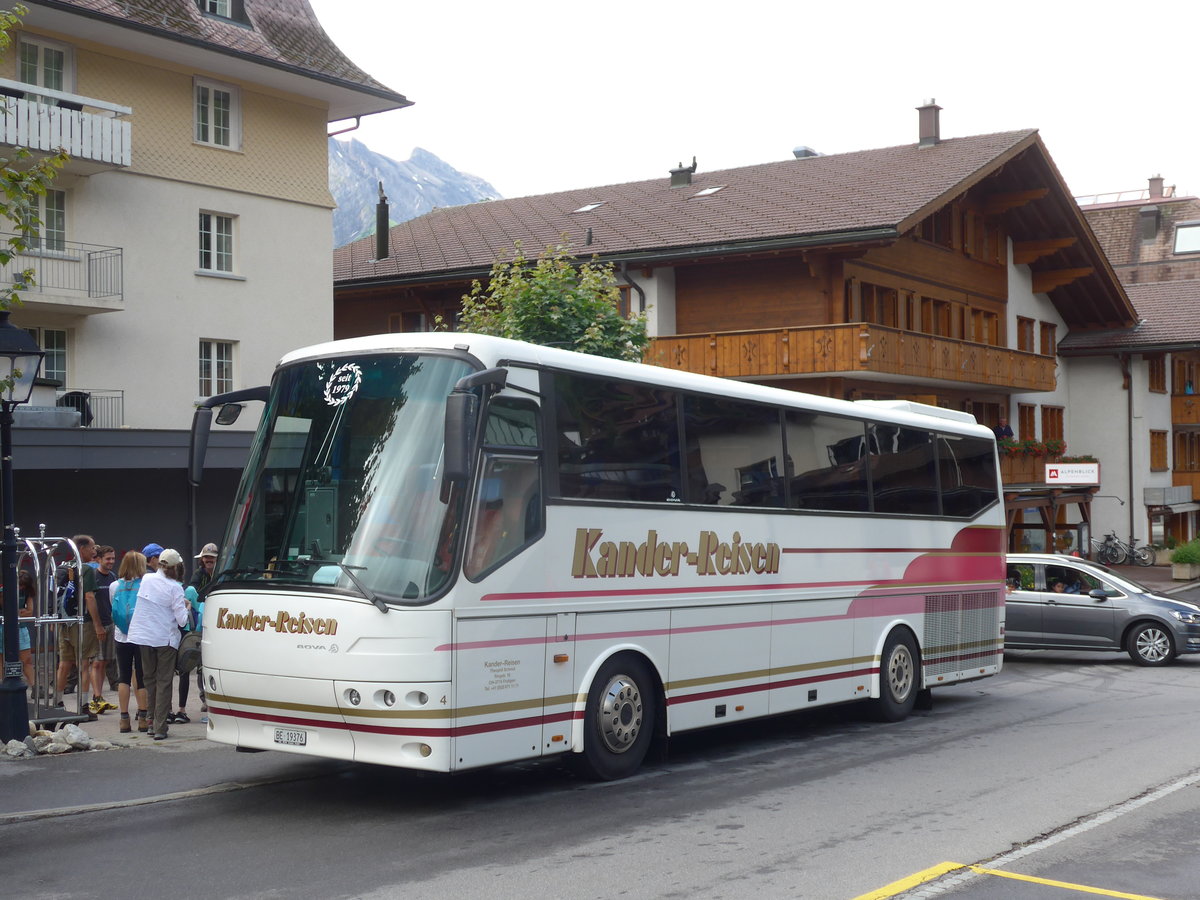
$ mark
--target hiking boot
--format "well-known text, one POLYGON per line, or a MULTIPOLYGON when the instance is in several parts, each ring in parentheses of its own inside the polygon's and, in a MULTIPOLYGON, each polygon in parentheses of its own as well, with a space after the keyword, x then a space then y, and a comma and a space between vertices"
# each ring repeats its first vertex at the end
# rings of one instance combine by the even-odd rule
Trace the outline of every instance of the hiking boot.
POLYGON ((122 713, 120 717, 119 728, 119 733, 129 733, 132 731, 131 720, 128 713, 122 713))
POLYGON ((149 731, 148 710, 140 710, 137 712, 138 726, 138 731, 143 733, 149 731))

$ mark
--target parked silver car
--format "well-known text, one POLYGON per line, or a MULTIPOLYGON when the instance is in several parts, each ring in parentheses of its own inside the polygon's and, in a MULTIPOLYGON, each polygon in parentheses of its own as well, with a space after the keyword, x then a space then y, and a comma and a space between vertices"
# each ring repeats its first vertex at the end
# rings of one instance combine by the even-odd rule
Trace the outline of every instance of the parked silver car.
POLYGON ((1136 663, 1146 666, 1166 665, 1181 653, 1200 653, 1200 606, 1158 594, 1104 566, 1078 558, 1049 554, 1008 554, 1007 563, 1008 592, 1006 602, 1005 648, 1126 651, 1136 663))

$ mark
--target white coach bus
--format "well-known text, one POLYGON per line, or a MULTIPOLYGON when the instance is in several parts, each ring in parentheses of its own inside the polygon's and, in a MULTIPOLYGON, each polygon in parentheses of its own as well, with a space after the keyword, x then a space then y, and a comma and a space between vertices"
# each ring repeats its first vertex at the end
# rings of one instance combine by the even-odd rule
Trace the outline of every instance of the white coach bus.
POLYGON ((996 674, 1002 666, 1005 526, 994 437, 969 415, 906 402, 847 402, 471 334, 425 333, 366 336, 300 350, 280 361, 270 386, 213 397, 196 413, 191 478, 199 480, 212 410, 225 422, 250 398, 266 400, 205 607, 202 650, 211 739, 229 744, 444 772, 563 753, 594 777, 611 780, 635 772, 651 744, 677 732, 860 699, 871 701, 883 720, 900 720, 927 689, 996 674))

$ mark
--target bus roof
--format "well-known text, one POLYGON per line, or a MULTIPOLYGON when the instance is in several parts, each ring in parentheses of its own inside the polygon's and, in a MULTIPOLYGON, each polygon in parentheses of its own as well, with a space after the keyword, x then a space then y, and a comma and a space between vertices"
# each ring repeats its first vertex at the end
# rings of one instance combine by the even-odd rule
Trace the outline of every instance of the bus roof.
POLYGON ((520 363, 613 378, 626 378, 640 383, 804 409, 958 433, 993 436, 991 429, 978 424, 971 414, 909 401, 845 401, 807 393, 681 371, 640 363, 618 360, 503 338, 462 332, 416 332, 379 334, 328 342, 292 351, 279 360, 279 368, 307 360, 364 353, 456 350, 470 354, 486 366, 520 363))

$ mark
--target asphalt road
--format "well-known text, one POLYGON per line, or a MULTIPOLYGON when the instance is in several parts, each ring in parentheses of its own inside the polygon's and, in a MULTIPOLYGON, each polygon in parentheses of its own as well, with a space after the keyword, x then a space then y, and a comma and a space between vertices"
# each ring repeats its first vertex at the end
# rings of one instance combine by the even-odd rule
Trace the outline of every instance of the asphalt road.
MULTIPOLYGON (((456 776, 432 776, 279 754, 242 754, 200 741, 171 741, 148 748, 0 763, 0 858, 5 860, 5 897, 347 897, 787 898, 851 899, 949 861, 1095 888, 1179 900, 1200 896, 1196 848, 1200 785, 1200 722, 1193 713, 1200 676, 1200 656, 1160 670, 1135 667, 1123 654, 1011 652, 1001 677, 935 692, 935 708, 892 726, 868 722, 852 706, 675 738, 668 756, 627 781, 600 785, 579 781, 554 762, 519 765, 456 776)), ((1061 887, 963 870, 904 895, 985 898, 1095 896, 1061 887)))

